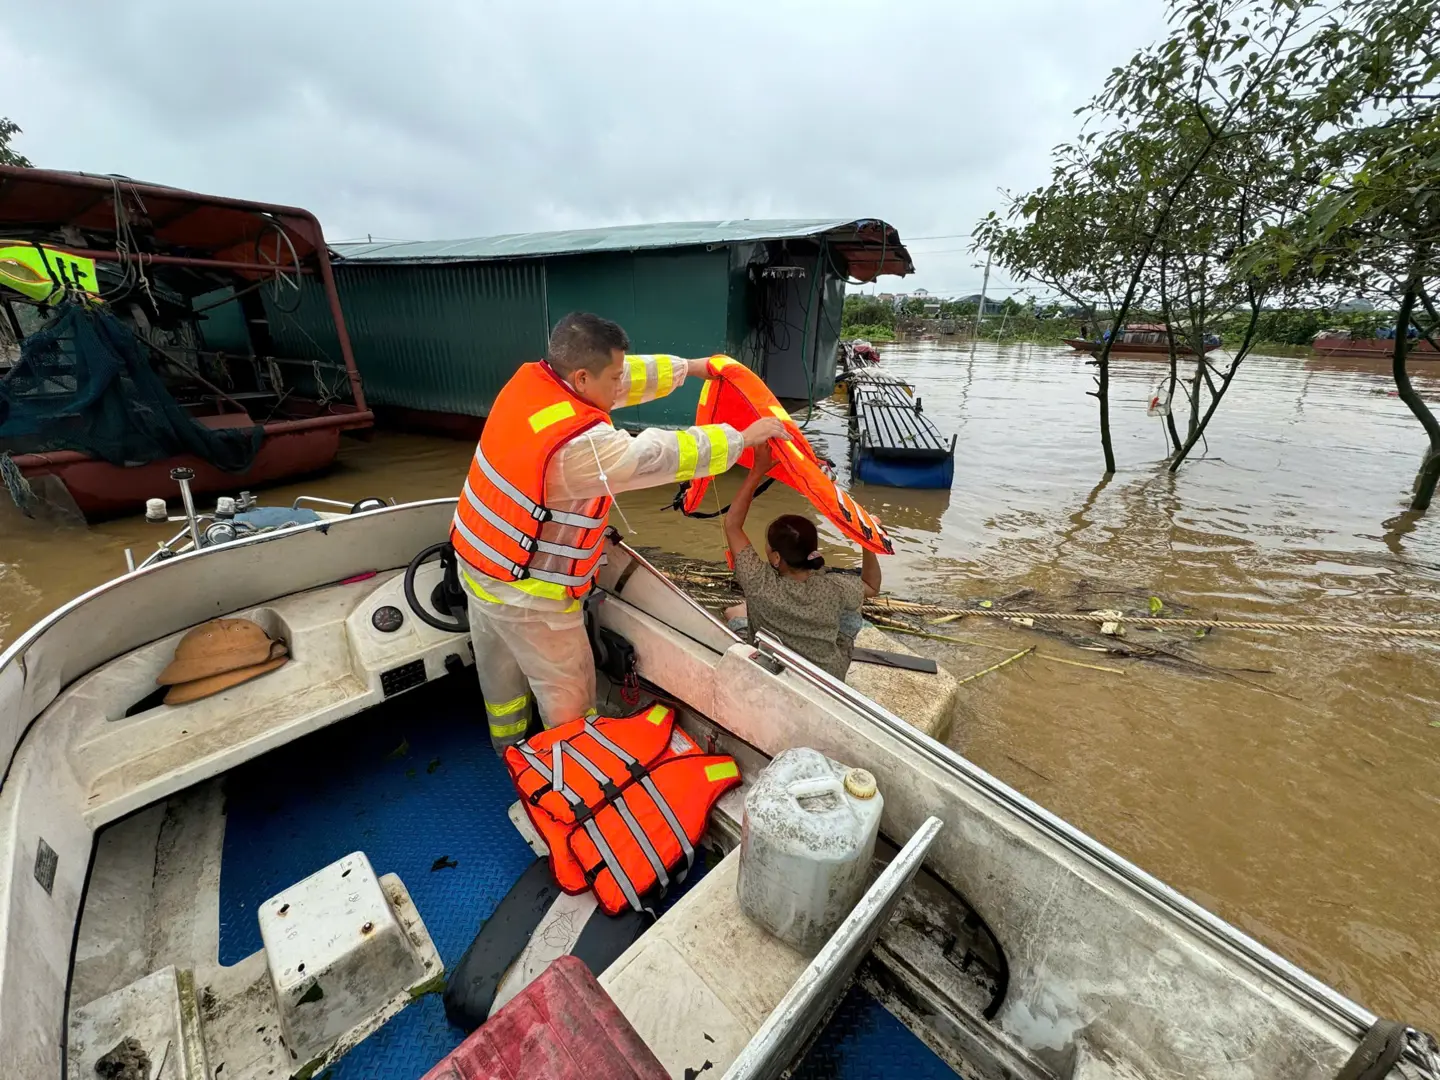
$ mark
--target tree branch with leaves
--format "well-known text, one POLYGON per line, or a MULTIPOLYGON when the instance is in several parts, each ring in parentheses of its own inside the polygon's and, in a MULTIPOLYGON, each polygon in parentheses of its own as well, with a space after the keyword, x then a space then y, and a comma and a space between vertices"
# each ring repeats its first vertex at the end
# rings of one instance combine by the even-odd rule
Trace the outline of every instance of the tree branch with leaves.
POLYGON ((28 159, 11 148, 10 143, 14 136, 22 133, 20 127, 8 118, 0 117, 0 165, 9 165, 23 167, 33 167, 28 159))

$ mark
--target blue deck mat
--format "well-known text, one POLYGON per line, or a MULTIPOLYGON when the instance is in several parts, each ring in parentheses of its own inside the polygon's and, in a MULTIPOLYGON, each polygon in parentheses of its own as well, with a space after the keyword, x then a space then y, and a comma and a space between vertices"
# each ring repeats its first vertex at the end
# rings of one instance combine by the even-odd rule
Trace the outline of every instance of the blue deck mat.
MULTIPOLYGON (((364 851, 378 875, 397 873, 404 882, 448 970, 457 963, 483 923, 535 857, 506 816, 516 795, 502 764, 491 748, 475 676, 466 671, 401 695, 354 718, 283 747, 233 771, 226 779, 226 822, 220 888, 220 961, 231 965, 262 948, 256 911, 266 899, 353 851, 364 851), (457 864, 434 869, 441 859, 457 864)), ((411 1005, 331 1067, 328 1080, 414 1080, 462 1042, 465 1033, 447 1023, 439 994, 430 994, 411 1005)), ((686 888, 702 878, 707 868, 702 852, 686 888)), ((683 895, 683 888, 668 897, 662 909, 683 895)))
POLYGON ((805 1058, 795 1069, 791 1080, 878 1080, 889 1077, 902 1077, 906 1080, 955 1080, 957 1074, 920 1039, 860 985, 853 984, 805 1058))

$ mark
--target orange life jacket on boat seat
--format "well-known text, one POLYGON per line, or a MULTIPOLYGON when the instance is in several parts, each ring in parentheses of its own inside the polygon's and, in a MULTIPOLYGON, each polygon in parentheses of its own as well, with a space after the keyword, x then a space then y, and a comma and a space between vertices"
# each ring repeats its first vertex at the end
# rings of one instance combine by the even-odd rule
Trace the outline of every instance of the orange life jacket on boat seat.
POLYGON ((738 766, 728 755, 706 755, 674 722, 674 710, 655 704, 627 717, 573 720, 505 750, 504 759, 530 820, 549 849, 552 874, 561 888, 572 896, 593 887, 602 909, 614 915, 629 907, 641 912, 674 881, 682 881, 694 862, 694 847, 703 835, 714 801, 741 781, 738 766))
MULTIPOLYGON (((879 554, 893 554, 893 545, 887 534, 851 496, 837 487, 801 430, 758 374, 730 357, 718 355, 708 359, 710 377, 702 386, 696 417, 697 425, 726 423, 742 431, 759 418, 780 418, 790 436, 790 440, 769 440, 775 463, 768 475, 801 493, 844 534, 863 547, 879 554)), ((680 507, 688 515, 697 511, 712 478, 696 477, 684 489, 680 507)), ((754 461, 754 451, 748 448, 739 456, 738 465, 748 468, 754 461)))
POLYGON ((570 439, 590 428, 609 421, 608 413, 578 396, 546 363, 525 363, 499 392, 485 423, 452 522, 450 542, 462 560, 491 577, 506 582, 530 581, 541 591, 579 598, 589 590, 604 546, 605 529, 611 501, 607 496, 594 500, 583 514, 554 511, 546 506, 545 475, 552 457, 570 439), (568 527, 567 544, 541 538, 544 525, 568 527), (546 556, 542 565, 536 565, 537 556, 546 556))

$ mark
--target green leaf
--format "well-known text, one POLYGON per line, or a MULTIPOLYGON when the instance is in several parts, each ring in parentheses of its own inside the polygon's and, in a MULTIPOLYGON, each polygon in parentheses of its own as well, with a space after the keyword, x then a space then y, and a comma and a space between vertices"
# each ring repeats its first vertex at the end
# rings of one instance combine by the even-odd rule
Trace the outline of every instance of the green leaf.
POLYGON ((1149 611, 1152 616, 1158 616, 1165 608, 1164 602, 1158 597, 1153 595, 1149 597, 1149 611))

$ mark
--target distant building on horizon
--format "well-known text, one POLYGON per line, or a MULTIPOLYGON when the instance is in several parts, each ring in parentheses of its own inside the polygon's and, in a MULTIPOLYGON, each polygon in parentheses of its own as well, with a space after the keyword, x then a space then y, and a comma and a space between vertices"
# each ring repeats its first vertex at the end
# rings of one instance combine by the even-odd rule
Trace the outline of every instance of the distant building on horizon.
MULTIPOLYGON (((983 315, 999 314, 1002 310, 1001 306, 1003 302, 993 297, 985 297, 984 302, 984 310, 979 313, 983 315)), ((955 303, 979 306, 982 298, 979 293, 958 298, 955 303)))

